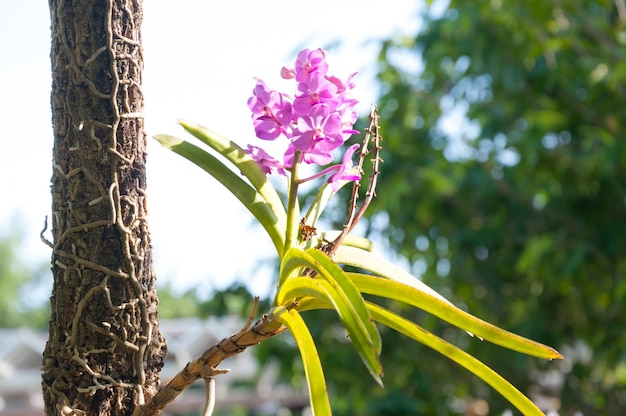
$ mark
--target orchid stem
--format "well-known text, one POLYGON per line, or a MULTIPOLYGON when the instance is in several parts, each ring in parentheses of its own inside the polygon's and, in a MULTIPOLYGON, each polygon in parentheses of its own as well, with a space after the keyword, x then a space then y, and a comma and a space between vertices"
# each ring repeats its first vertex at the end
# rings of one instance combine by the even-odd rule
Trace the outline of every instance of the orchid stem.
POLYGON ((306 178, 304 178, 300 180, 298 180, 298 184, 301 184, 324 176, 332 172, 338 171, 340 169, 341 165, 334 165, 329 167, 306 178))
POLYGON ((299 221, 299 208, 297 196, 298 196, 298 188, 299 184, 298 177, 298 168, 301 157, 301 151, 295 151, 291 171, 288 191, 287 214, 286 235, 283 256, 293 244, 297 237, 297 233, 299 221))

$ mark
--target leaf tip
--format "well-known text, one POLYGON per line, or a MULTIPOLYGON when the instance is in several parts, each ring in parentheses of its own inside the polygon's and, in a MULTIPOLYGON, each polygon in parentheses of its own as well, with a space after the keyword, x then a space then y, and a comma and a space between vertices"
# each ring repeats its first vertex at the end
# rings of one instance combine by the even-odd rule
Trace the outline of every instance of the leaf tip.
POLYGON ((564 356, 555 349, 550 347, 549 349, 551 354, 551 355, 548 359, 552 360, 555 359, 559 360, 564 359, 564 356))
POLYGON ((375 377, 375 380, 380 387, 383 388, 385 387, 382 378, 383 374, 382 373, 376 376, 378 377, 375 377))

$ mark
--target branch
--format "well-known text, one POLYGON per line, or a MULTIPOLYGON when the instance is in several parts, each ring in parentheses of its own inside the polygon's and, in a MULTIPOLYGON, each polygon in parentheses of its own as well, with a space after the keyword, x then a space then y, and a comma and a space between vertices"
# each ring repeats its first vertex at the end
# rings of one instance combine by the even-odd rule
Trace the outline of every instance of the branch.
POLYGON ((216 368, 223 361, 246 350, 248 347, 256 345, 282 332, 286 329, 281 323, 277 322, 271 314, 265 314, 252 326, 260 298, 256 297, 248 320, 242 329, 236 333, 223 339, 219 342, 203 352, 199 357, 187 363, 186 367, 168 381, 164 387, 160 390, 144 405, 137 406, 132 416, 149 416, 158 414, 181 393, 195 381, 202 378, 207 379, 213 375, 223 374, 229 370, 217 370, 216 368))

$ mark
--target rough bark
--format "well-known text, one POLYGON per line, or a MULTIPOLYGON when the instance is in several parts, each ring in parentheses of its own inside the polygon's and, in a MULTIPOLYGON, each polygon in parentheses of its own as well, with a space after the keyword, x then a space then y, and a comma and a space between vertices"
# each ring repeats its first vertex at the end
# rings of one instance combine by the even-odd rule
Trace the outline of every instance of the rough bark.
POLYGON ((135 407, 155 392, 166 349, 157 320, 157 299, 150 241, 147 224, 145 159, 146 154, 141 83, 143 64, 141 42, 142 0, 49 0, 51 15, 52 106, 54 134, 52 189, 52 268, 54 279, 49 339, 44 352, 42 382, 46 414, 131 415, 135 407))

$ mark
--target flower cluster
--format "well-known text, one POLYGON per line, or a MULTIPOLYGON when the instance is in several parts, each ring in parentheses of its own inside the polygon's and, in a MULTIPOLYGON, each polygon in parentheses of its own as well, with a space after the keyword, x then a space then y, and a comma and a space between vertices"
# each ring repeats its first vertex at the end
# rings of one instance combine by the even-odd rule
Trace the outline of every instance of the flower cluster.
MULTIPOLYGON (((352 134, 359 133, 352 128, 358 117, 354 107, 358 101, 348 97, 354 86, 352 79, 356 73, 351 75, 345 82, 328 74, 328 65, 325 59, 326 55, 322 49, 313 50, 305 49, 298 53, 293 69, 283 68, 280 75, 285 79, 292 79, 297 82, 296 93, 293 99, 287 95, 270 89, 262 80, 258 80, 247 106, 251 111, 256 137, 265 140, 274 140, 282 136, 289 140, 282 163, 268 155, 262 148, 249 145, 248 152, 259 164, 265 173, 270 173, 275 169, 282 175, 296 163, 302 162, 324 166, 333 162, 333 152, 342 145, 352 134)), ((359 145, 352 145, 344 154, 341 165, 331 166, 315 177, 333 172, 329 179, 335 190, 339 185, 339 181, 359 180, 360 176, 352 172, 351 156, 359 145)))

